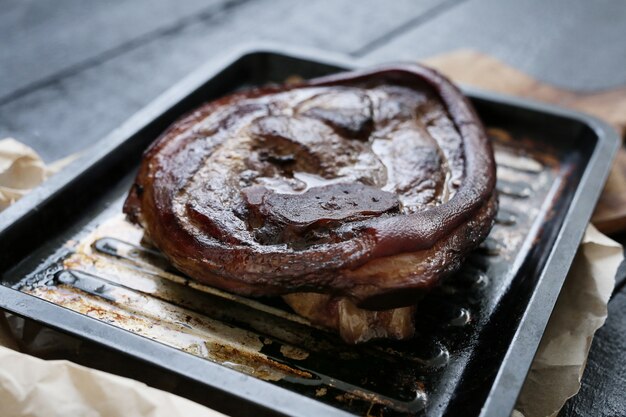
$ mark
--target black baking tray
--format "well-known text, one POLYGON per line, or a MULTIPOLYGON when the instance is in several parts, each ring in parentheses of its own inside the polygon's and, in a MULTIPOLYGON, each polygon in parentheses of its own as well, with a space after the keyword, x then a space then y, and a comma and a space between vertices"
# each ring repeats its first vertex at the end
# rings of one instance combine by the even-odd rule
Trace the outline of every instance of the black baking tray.
MULTIPOLYGON (((603 122, 589 116, 551 106, 469 89, 465 90, 498 146, 522 159, 539 160, 543 170, 505 158, 499 162, 500 220, 495 232, 471 258, 453 286, 445 285, 424 303, 424 316, 432 316, 419 325, 417 340, 409 342, 379 342, 352 348, 322 330, 272 316, 267 319, 293 327, 294 334, 314 341, 302 343, 309 357, 295 361, 266 346, 262 352, 277 363, 305 371, 314 376, 308 379, 288 378, 270 382, 220 363, 198 357, 152 337, 147 337, 34 296, 27 290, 46 280, 55 283, 59 258, 71 252, 68 245, 117 212, 145 148, 174 120, 204 102, 244 87, 282 82, 292 76, 312 78, 356 66, 349 58, 316 51, 293 50, 274 46, 245 47, 206 65, 184 79, 93 147, 84 157, 0 214, 0 309, 112 348, 205 385, 213 395, 209 405, 222 410, 225 402, 239 401, 243 415, 253 409, 264 415, 320 416, 361 415, 506 416, 510 415, 562 285, 607 176, 619 142, 617 134, 603 122), (459 300, 468 309, 452 306, 450 311, 471 314, 471 319, 444 312, 431 313, 450 300, 459 300), (458 297, 458 283, 468 276, 481 278, 471 284, 479 287, 458 297)), ((274 300, 262 300, 271 310, 285 308, 274 300)), ((228 325, 251 329, 251 324, 234 321, 228 325)), ((279 346, 281 336, 265 335, 279 346)), ((79 290, 89 293, 88 285, 79 290)))

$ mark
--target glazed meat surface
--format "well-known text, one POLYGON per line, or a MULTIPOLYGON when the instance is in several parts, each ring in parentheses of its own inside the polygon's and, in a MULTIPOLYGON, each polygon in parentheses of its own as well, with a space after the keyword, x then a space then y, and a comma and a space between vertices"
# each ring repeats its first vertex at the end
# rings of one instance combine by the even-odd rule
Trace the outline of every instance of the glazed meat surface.
MULTIPOLYGON (((178 269, 201 282, 236 293, 253 296, 278 295, 307 292, 330 295, 333 302, 344 298, 355 308, 382 310, 414 305, 417 296, 460 267, 463 257, 486 237, 492 225, 497 206, 493 152, 484 130, 465 97, 441 75, 421 66, 410 64, 343 73, 289 86, 267 87, 230 95, 206 104, 174 124, 146 151, 136 179, 123 209, 130 220, 142 226, 150 239, 178 269)), ((299 304, 291 295, 291 305, 299 304)))

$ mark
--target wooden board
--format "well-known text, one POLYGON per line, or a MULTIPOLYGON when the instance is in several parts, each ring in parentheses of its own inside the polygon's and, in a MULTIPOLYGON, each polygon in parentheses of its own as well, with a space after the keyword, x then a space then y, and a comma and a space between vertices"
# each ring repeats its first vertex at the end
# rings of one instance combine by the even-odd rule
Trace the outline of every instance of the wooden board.
MULTIPOLYGON (((546 102, 591 114, 608 122, 623 136, 626 132, 626 87, 597 93, 570 92, 542 83, 519 71, 491 57, 472 50, 460 50, 424 60, 426 64, 436 68, 457 82, 479 88, 546 102)), ((592 222, 604 233, 615 233, 626 229, 626 149, 621 147, 593 217, 592 222)))

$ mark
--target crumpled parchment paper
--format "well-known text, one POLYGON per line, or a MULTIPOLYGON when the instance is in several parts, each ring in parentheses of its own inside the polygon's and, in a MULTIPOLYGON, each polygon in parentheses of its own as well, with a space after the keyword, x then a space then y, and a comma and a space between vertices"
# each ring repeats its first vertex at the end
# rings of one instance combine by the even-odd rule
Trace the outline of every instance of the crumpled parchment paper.
POLYGON ((77 153, 48 166, 43 161, 33 149, 12 138, 0 139, 0 211, 21 198, 32 189, 38 185, 51 175, 55 173, 77 158, 77 153))
MULTIPOLYGON (((221 414, 175 395, 149 387, 142 383, 64 361, 46 361, 15 351, 20 348, 12 336, 4 316, 0 313, 0 401, 2 416, 105 416, 110 417, 135 415, 176 417, 191 416, 217 416, 221 414)), ((622 258, 621 246, 589 226, 551 318, 513 416, 540 417, 555 415, 567 399, 578 391, 588 352, 595 331, 604 323, 607 313, 607 303, 613 288, 615 274, 622 258)), ((67 158, 49 168, 32 149, 12 139, 0 140, 0 210, 18 199, 54 172, 72 160, 67 158)))
POLYGON ((560 294, 517 403, 515 417, 539 417, 556 416, 566 400, 578 392, 586 361, 595 331, 603 325, 607 316, 607 304, 613 290, 616 272, 623 258, 623 249, 621 245, 605 236, 591 225, 587 229, 582 242, 560 294))
POLYGON ((44 180, 48 174, 45 165, 38 155, 29 147, 11 138, 0 140, 0 210, 6 208, 44 180))
POLYGON ((91 369, 61 360, 46 361, 0 346, 0 408, 3 417, 30 416, 34 417, 99 416, 113 417, 118 416, 160 416, 167 417, 186 416, 217 417, 221 414, 188 400, 150 387, 140 382, 91 369))

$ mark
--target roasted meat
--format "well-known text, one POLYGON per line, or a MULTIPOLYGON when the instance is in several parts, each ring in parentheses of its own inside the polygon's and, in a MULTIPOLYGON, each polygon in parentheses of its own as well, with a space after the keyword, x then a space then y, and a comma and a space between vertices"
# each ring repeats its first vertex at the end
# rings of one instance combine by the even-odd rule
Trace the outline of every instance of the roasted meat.
MULTIPOLYGON (((271 86, 237 93, 209 102, 172 125, 146 152, 124 207, 129 219, 143 227, 147 236, 178 269, 201 282, 243 295, 258 296, 315 293, 324 295, 287 296, 287 300, 299 313, 313 318, 312 308, 319 310, 324 302, 330 310, 387 310, 414 305, 422 293, 459 268, 464 256, 487 236, 496 213, 495 168, 491 144, 469 103, 457 89, 441 75, 415 63, 342 73, 288 86, 271 86)), ((362 321, 388 330, 373 330, 374 336, 404 338, 413 333, 405 326, 412 308, 400 308, 402 314, 362 312, 362 321)), ((337 328, 342 320, 334 319, 324 325, 337 328)), ((344 337, 355 342, 359 337, 344 337)))

